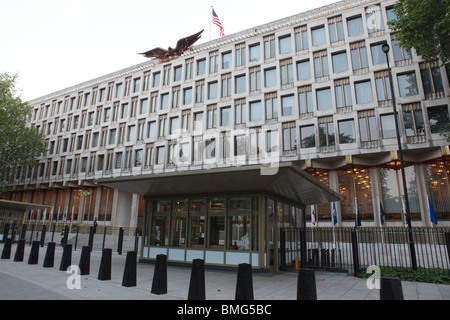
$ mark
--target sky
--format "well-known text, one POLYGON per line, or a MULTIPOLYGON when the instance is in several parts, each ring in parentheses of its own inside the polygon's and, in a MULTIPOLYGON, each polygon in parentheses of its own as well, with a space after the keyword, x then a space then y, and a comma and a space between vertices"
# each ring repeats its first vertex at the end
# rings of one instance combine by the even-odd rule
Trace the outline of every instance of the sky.
POLYGON ((211 6, 216 11, 227 35, 231 34, 333 3, 338 0, 297 1, 293 0, 173 0, 169 1, 143 0, 0 0, 0 73, 18 74, 16 86, 23 101, 28 101, 149 60, 137 54, 158 47, 174 47, 179 39, 205 29, 202 37, 196 44, 202 43, 219 38, 219 28, 211 24, 211 6))

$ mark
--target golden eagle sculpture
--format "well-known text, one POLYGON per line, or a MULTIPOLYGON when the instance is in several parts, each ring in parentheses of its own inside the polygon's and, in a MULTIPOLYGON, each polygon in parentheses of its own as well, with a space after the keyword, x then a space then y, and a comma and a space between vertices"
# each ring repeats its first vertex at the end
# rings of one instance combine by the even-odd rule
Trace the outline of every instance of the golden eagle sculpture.
POLYGON ((159 59, 161 63, 167 62, 180 56, 187 50, 196 42, 199 40, 204 30, 203 30, 195 34, 178 40, 177 45, 174 49, 170 47, 166 50, 158 47, 148 51, 140 54, 145 56, 147 58, 154 58, 159 59))

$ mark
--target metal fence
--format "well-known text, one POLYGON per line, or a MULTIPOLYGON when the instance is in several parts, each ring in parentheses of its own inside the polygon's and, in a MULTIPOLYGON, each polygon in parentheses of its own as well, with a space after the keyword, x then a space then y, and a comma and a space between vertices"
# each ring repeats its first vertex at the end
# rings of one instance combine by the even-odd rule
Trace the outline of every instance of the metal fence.
POLYGON ((49 226, 41 224, 28 224, 20 225, 17 224, 13 225, 5 225, 0 230, 0 239, 12 238, 15 242, 23 238, 30 246, 33 241, 40 241, 42 246, 49 242, 53 242, 60 244, 62 240, 62 231, 67 229, 66 237, 67 243, 72 245, 74 250, 80 249, 84 246, 89 246, 95 251, 100 251, 104 248, 110 248, 118 252, 137 251, 139 254, 141 234, 141 230, 134 228, 120 228, 108 226, 98 225, 94 231, 92 226, 82 225, 71 225, 58 224, 49 226))
POLYGON ((362 269, 374 265, 393 269, 408 268, 419 269, 435 274, 450 275, 450 228, 414 228, 410 231, 405 228, 324 228, 280 229, 280 266, 285 269, 303 267, 335 271, 352 272, 356 274, 362 269))

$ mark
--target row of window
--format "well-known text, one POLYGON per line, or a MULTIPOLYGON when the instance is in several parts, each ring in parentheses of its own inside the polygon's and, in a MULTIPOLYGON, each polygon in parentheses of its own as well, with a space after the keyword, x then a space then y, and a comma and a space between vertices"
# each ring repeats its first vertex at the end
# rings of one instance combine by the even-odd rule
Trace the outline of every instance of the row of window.
MULTIPOLYGON (((167 64, 162 71, 154 72, 151 79, 149 71, 138 77, 127 77, 123 83, 110 82, 106 88, 94 88, 92 92, 80 92, 76 98, 68 96, 62 101, 53 101, 51 106, 45 105, 35 109, 33 120, 45 118, 51 115, 63 113, 92 105, 121 98, 137 93, 150 90, 150 80, 152 80, 151 88, 156 88, 161 85, 166 86, 170 85, 171 80, 175 83, 181 81, 183 77, 182 65, 173 66, 167 64)), ((209 73, 215 73, 219 71, 219 63, 222 70, 231 69, 233 62, 232 50, 221 53, 219 58, 219 50, 209 53, 209 73)), ((365 22, 369 33, 385 29, 380 6, 375 6, 367 9, 365 22)), ((344 31, 342 15, 328 19, 329 42, 333 43, 344 39, 344 31)), ((296 52, 310 49, 309 34, 306 25, 295 29, 295 48, 296 52)), ((349 38, 363 34, 363 20, 361 15, 347 18, 347 30, 349 38)), ((311 28, 311 43, 313 47, 326 43, 326 25, 311 28)), ((264 59, 267 60, 276 57, 275 34, 263 38, 264 59)), ((247 48, 246 43, 235 45, 235 68, 245 66, 247 62, 247 48)), ((280 54, 286 54, 292 52, 292 34, 286 34, 278 38, 278 50, 280 54)), ((328 63, 322 54, 321 59, 314 57, 315 73, 316 77, 327 75, 328 63)), ((248 46, 249 55, 248 62, 261 61, 261 43, 256 43, 248 46)), ((184 80, 192 80, 194 75, 194 58, 186 59, 185 67, 184 80)), ((207 66, 207 58, 197 59, 195 74, 200 77, 206 74, 207 66)), ((288 83, 292 77, 292 70, 281 71, 281 84, 288 83)), ((393 43, 395 60, 406 59, 394 39, 393 43)), ((375 65, 384 59, 376 46, 373 60, 375 65)), ((310 70, 298 75, 298 80, 309 79, 310 70)), ((386 12, 388 20, 394 18, 390 7, 386 12)), ((335 72, 342 72, 342 66, 336 64, 335 72)), ((352 51, 352 56, 357 55, 364 56, 364 52, 358 53, 352 51)), ((363 57, 359 67, 364 68, 365 62, 363 57)), ((357 62, 353 61, 352 64, 355 71, 357 62)), ((335 56, 337 61, 343 57, 335 56)))
MULTIPOLYGON (((378 147, 379 138, 387 139, 396 137, 394 114, 384 114, 377 116, 373 110, 359 111, 356 119, 352 118, 334 121, 333 116, 317 118, 317 123, 302 124, 298 129, 295 121, 282 123, 281 128, 281 144, 278 130, 266 129, 259 127, 244 130, 226 131, 211 135, 189 137, 181 136, 160 145, 153 143, 146 144, 142 149, 134 149, 133 145, 125 147, 125 151, 106 150, 106 154, 100 154, 96 156, 96 152, 92 152, 88 163, 88 156, 76 155, 74 160, 62 156, 60 167, 58 160, 52 161, 50 158, 47 162, 47 171, 44 170, 46 164, 42 162, 39 177, 50 176, 50 166, 53 162, 51 176, 59 176, 65 174, 92 173, 98 171, 118 169, 130 169, 134 167, 148 168, 154 165, 180 165, 200 164, 206 161, 213 162, 219 158, 224 161, 233 157, 244 157, 244 161, 251 158, 258 160, 276 153, 294 157, 298 148, 311 148, 318 147, 325 152, 333 151, 336 144, 344 144, 360 142, 367 147, 378 147), (355 131, 359 129, 359 136, 355 131)), ((426 137, 425 125, 426 120, 419 102, 402 106, 403 123, 406 136, 415 138, 426 137)), ((427 108, 428 124, 431 133, 439 133, 448 131, 447 127, 450 120, 448 105, 427 108)), ((89 144, 91 132, 87 132, 85 136, 72 136, 70 149, 76 145, 77 150, 81 150, 84 144, 89 144)), ((102 140, 106 141, 108 136, 109 144, 114 144, 116 137, 116 129, 110 129, 108 134, 106 126, 102 133, 102 140)), ((62 152, 66 152, 69 144, 69 138, 63 140, 62 152)), ((128 136, 134 130, 135 126, 128 126, 128 136)), ((92 145, 97 144, 98 140, 94 137, 92 145)), ((207 117, 214 117, 214 113, 210 113, 207 117)), ((156 121, 148 124, 156 126, 156 121)), ((61 147, 58 140, 57 149, 61 147)), ((166 124, 159 122, 160 126, 166 124)))

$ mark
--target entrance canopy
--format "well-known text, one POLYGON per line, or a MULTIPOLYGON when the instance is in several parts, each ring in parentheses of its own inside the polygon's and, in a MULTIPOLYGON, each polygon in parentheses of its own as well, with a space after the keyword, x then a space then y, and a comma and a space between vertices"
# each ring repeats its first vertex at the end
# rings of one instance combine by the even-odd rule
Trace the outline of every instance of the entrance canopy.
POLYGON ((268 167, 261 165, 208 169, 187 171, 179 171, 167 173, 100 179, 96 183, 112 188, 144 196, 160 197, 175 196, 192 196, 210 194, 250 193, 262 193, 273 195, 303 207, 310 205, 342 200, 338 194, 321 183, 291 162, 279 163, 278 171, 273 175, 263 175, 261 170, 268 167))
POLYGON ((29 210, 40 209, 51 209, 51 206, 45 205, 41 205, 37 204, 20 202, 14 201, 4 200, 0 200, 0 212, 15 212, 22 213, 29 210))

